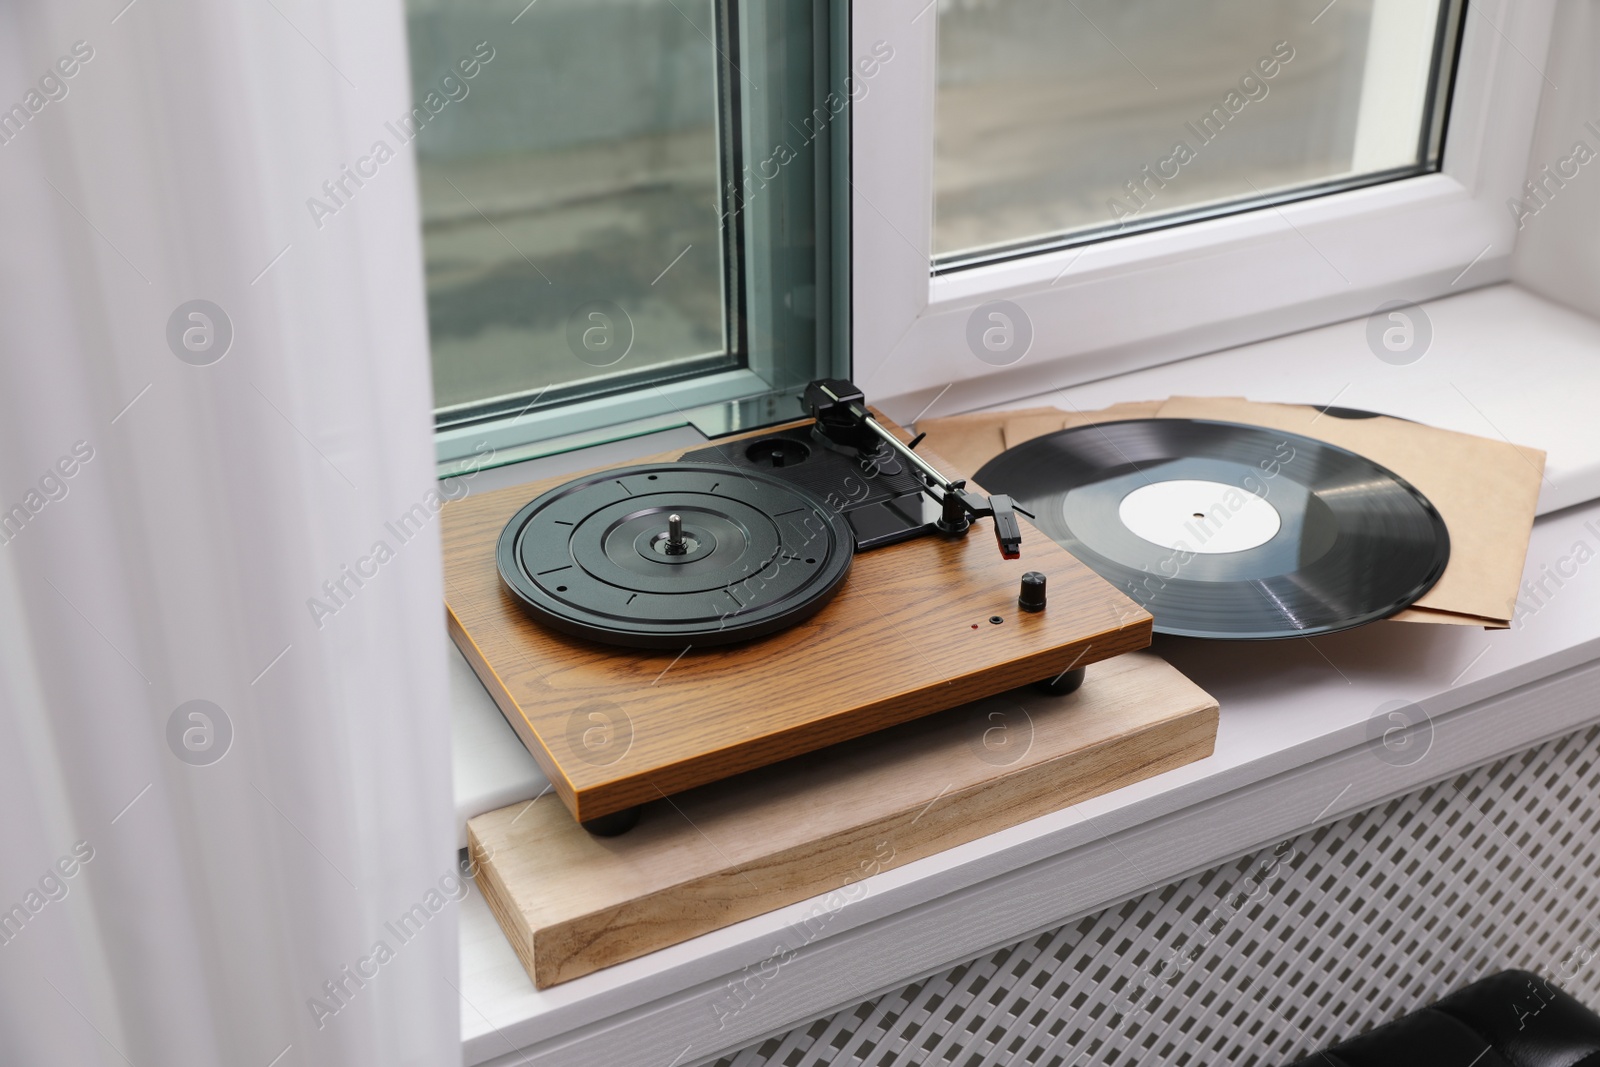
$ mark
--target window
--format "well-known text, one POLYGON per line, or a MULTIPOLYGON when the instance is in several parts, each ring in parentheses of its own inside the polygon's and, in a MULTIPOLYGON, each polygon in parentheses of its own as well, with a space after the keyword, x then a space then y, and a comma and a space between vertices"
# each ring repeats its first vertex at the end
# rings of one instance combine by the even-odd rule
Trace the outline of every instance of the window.
POLYGON ((427 250, 428 298, 436 405, 447 416, 543 388, 566 395, 603 389, 609 380, 646 370, 664 373, 706 360, 724 361, 732 346, 722 279, 726 259, 717 222, 716 54, 700 33, 713 25, 710 2, 684 0, 682 16, 670 5, 588 5, 526 14, 514 36, 451 5, 430 11, 413 2, 411 34, 415 95, 444 109, 416 139, 427 250))
POLYGON ((1257 204, 1437 170, 1443 125, 1441 108, 1454 60, 1459 4, 1432 0, 1105 0, 947 0, 938 6, 934 253, 941 270, 1257 204))
POLYGON ((1507 279, 1517 228, 1507 203, 1521 193, 1556 4, 1549 0, 1063 0, 885 0, 852 8, 853 45, 882 39, 895 46, 895 60, 852 111, 853 379, 891 413, 907 419, 952 389, 934 413, 967 409, 1370 313, 1389 300, 1420 301, 1507 279), (999 312, 1018 342, 1002 354, 974 342, 999 312), (1191 122, 1188 159, 1173 150, 1191 122))
POLYGON ((695 0, 541 0, 517 11, 487 1, 407 0, 414 111, 396 124, 417 152, 440 459, 449 461, 490 441, 500 461, 690 421, 714 432, 799 413, 786 399, 808 380, 833 371, 839 356, 843 273, 833 268, 832 197, 847 119, 829 108, 831 42, 846 26, 826 5, 695 0))

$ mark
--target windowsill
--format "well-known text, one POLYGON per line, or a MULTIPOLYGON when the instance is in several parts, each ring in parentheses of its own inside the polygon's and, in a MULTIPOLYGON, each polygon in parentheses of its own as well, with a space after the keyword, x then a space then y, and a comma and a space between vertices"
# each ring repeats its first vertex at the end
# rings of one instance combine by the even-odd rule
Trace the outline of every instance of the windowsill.
MULTIPOLYGON (((1545 603, 1508 631, 1386 622, 1309 642, 1233 644, 1159 638, 1154 649, 1219 699, 1222 711, 1215 756, 874 877, 867 895, 836 912, 825 935, 800 950, 730 1015, 729 985, 767 957, 815 903, 802 902, 542 992, 535 990, 479 895, 462 902, 462 1047, 466 1064, 494 1061, 661 1065, 691 1064, 1268 844, 1600 719, 1600 566, 1580 567, 1545 603), (1418 762, 1400 768, 1377 758, 1368 739, 1368 719, 1395 699, 1418 704, 1434 723, 1432 745, 1418 762)), ((1433 350, 1410 368, 1383 364, 1366 352, 1363 322, 1344 323, 1006 404, 1083 406, 1177 394, 1222 395, 1364 407, 1548 449, 1548 481, 1528 554, 1528 575, 1571 555, 1575 541, 1600 549, 1600 503, 1579 503, 1600 496, 1600 438, 1583 403, 1600 393, 1600 325, 1505 285, 1426 304, 1434 329, 1433 350)), ((536 796, 544 781, 458 654, 452 650, 458 812, 463 816, 536 796)), ((530 463, 522 479, 559 473, 530 463)))

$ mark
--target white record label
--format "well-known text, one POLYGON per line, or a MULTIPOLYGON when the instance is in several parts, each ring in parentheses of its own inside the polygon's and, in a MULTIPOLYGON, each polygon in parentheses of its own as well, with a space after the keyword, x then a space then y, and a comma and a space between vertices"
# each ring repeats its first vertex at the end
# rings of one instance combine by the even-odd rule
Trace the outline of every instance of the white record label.
POLYGON ((1250 550, 1266 543, 1278 533, 1282 525, 1279 511, 1267 500, 1238 487, 1207 480, 1179 479, 1151 483, 1129 492, 1120 503, 1118 514, 1123 525, 1140 538, 1165 548, 1201 554, 1219 554, 1250 550))

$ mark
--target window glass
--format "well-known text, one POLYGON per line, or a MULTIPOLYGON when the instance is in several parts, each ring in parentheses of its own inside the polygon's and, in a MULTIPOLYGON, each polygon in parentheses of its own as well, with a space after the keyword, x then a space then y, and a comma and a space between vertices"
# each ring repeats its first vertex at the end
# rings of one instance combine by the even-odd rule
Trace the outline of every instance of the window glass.
POLYGON ((419 174, 436 405, 446 417, 584 396, 642 378, 655 381, 676 372, 734 365, 719 205, 718 29, 711 0, 544 0, 528 5, 452 0, 407 0, 414 111, 394 120, 395 134, 415 147, 419 174))
POLYGON ((1000 0, 938 0, 939 37, 935 161, 935 253, 945 269, 1241 208, 1436 169, 1459 11, 1451 0, 1000 0))

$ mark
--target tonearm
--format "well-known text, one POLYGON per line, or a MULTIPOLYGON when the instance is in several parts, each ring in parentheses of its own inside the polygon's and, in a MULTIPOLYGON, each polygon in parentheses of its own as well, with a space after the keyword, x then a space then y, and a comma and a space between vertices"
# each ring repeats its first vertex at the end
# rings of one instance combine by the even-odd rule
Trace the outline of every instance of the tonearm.
POLYGON ((815 419, 821 433, 837 444, 852 448, 866 456, 878 453, 885 444, 921 476, 923 493, 941 506, 941 516, 934 526, 946 535, 964 535, 975 519, 987 517, 993 518, 995 534, 1002 555, 1008 559, 1020 558, 1021 531, 1014 502, 1006 495, 987 496, 968 490, 964 480, 949 480, 882 424, 869 411, 863 394, 851 381, 840 379, 822 379, 807 385, 803 400, 808 415, 815 419))

